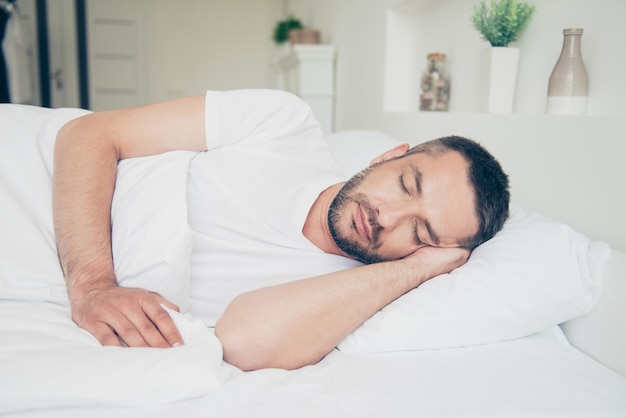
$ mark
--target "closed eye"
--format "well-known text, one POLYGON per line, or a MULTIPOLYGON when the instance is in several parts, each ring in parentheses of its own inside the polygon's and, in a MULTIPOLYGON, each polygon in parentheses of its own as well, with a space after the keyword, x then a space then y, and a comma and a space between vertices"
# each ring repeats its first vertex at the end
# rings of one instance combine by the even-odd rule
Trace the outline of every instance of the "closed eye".
POLYGON ((399 178, 399 183, 402 190, 404 192, 408 195, 410 195, 410 193, 404 182, 404 180, 403 175, 400 175, 399 178))
POLYGON ((413 227, 414 235, 414 239, 415 243, 419 246, 423 246, 425 245, 421 240, 419 237, 418 227, 418 223, 417 220, 414 220, 414 229, 413 227))
POLYGON ((416 191, 419 197, 422 193, 422 174, 420 170, 417 167, 413 166, 412 168, 414 176, 415 182, 416 191))

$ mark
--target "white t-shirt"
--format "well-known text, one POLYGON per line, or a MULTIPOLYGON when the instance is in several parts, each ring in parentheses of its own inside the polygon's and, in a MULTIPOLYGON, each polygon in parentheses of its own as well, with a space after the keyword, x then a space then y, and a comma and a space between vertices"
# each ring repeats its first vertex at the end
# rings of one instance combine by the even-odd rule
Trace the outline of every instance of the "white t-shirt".
POLYGON ((289 93, 273 90, 237 90, 221 92, 206 92, 206 137, 208 152, 200 153, 191 161, 188 182, 189 221, 194 234, 194 248, 192 254, 191 314, 213 326, 234 296, 249 290, 319 275, 360 265, 357 261, 323 252, 304 237, 302 231, 306 217, 315 199, 328 187, 346 180, 330 152, 321 130, 310 109, 301 99, 289 93))

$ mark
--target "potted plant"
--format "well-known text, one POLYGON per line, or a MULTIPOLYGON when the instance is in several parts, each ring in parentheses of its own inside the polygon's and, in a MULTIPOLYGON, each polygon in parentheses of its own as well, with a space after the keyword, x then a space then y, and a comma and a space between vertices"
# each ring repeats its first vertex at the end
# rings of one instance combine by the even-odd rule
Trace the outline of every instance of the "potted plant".
POLYGON ((519 58, 519 48, 508 45, 517 40, 531 19, 535 10, 534 6, 524 1, 512 0, 491 0, 488 6, 485 0, 479 4, 474 6, 471 21, 474 27, 490 45, 481 53, 481 100, 481 110, 496 113, 511 113, 513 106, 519 58))
POLYGON ((289 17, 276 23, 273 34, 273 39, 277 45, 286 43, 288 40, 292 44, 320 44, 320 32, 317 30, 305 28, 299 19, 298 19, 293 16, 289 16, 289 17))
POLYGON ((294 29, 302 29, 303 26, 300 20, 292 16, 285 19, 278 22, 277 23, 274 29, 273 35, 273 39, 276 44, 283 44, 289 40, 289 32, 294 29))

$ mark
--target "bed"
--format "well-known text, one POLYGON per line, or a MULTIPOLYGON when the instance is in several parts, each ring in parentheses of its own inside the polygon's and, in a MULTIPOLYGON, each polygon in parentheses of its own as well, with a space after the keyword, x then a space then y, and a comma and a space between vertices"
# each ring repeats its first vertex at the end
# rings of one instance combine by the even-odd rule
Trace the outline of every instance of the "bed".
MULTIPOLYGON (((187 313, 170 312, 185 339, 185 346, 167 349, 101 347, 93 337, 72 323, 54 241, 50 203, 54 132, 67 121, 85 112, 77 109, 50 110, 17 105, 0 105, 0 339, 0 416, 25 417, 416 417, 626 417, 626 309, 621 297, 626 294, 626 254, 600 240, 594 240, 559 220, 525 208, 522 202, 513 202, 510 218, 502 232, 474 252, 467 264, 451 273, 435 278, 400 298, 359 327, 318 364, 291 371, 272 369, 244 372, 222 361, 221 347, 211 328, 187 313)), ((192 243, 186 219, 186 174, 193 153, 177 152, 121 163, 112 212, 114 252, 118 276, 122 285, 151 287, 175 301, 188 297, 192 243), (146 283, 142 271, 163 279, 146 283)), ((329 146, 348 176, 398 141, 383 133, 374 131, 347 131, 328 135, 329 146)))

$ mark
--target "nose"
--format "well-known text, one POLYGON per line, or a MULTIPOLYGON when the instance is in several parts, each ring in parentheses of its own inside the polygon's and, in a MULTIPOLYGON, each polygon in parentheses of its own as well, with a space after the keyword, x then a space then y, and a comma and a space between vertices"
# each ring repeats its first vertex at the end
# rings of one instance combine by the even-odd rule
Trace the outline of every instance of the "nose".
POLYGON ((386 202, 377 206, 377 220, 380 226, 385 229, 390 230, 409 221, 409 222, 418 215, 418 205, 412 200, 404 200, 394 200, 386 202))

